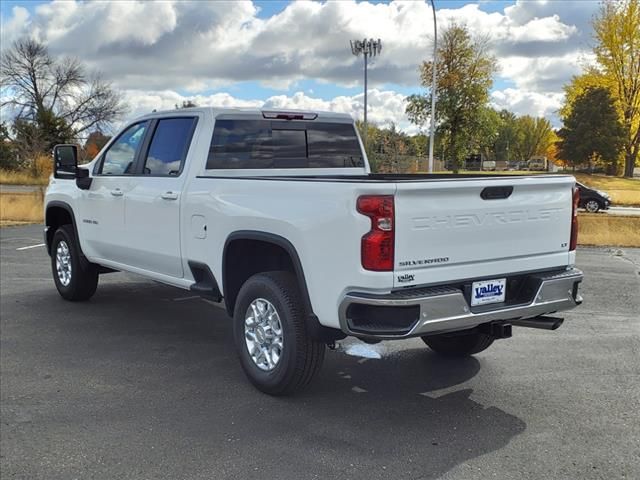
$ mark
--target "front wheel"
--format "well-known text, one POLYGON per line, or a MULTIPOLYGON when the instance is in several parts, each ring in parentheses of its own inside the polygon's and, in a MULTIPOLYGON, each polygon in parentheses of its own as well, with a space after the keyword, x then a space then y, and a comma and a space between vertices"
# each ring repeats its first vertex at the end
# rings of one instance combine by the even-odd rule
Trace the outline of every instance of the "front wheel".
POLYGON ((596 201, 598 200, 588 200, 585 204, 585 210, 589 212, 590 213, 597 213, 601 208, 600 202, 596 201))
POLYGON ((98 266, 81 257, 80 248, 71 225, 63 225, 57 229, 53 237, 51 249, 51 264, 54 281, 59 294, 68 301, 81 301, 86 300, 93 296, 97 288, 99 272, 98 266))
POLYGON ((242 287, 238 295, 234 311, 234 339, 243 370, 253 385, 263 392, 273 395, 285 395, 293 393, 305 387, 319 371, 323 361, 325 352, 325 344, 314 339, 309 334, 301 305, 300 294, 295 277, 289 272, 277 271, 257 274, 248 279, 242 287))
POLYGON ((494 339, 492 336, 478 332, 461 333, 454 335, 453 334, 426 336, 420 338, 434 351, 439 354, 446 356, 451 356, 460 357, 469 356, 485 350, 493 343, 494 339))

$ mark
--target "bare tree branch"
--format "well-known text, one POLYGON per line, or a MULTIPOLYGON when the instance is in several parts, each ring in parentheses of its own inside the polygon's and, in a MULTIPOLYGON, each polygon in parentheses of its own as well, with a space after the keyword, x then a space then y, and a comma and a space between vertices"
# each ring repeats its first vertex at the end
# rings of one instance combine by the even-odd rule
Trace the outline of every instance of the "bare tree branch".
POLYGON ((31 39, 23 39, 16 42, 10 49, 3 53, 0 59, 0 86, 4 95, 0 106, 4 108, 13 108, 17 110, 19 119, 35 122, 42 128, 52 128, 56 131, 70 132, 74 137, 93 128, 106 128, 126 112, 121 95, 107 82, 102 79, 99 74, 88 75, 82 63, 77 59, 67 57, 58 59, 51 57, 45 45, 31 39))

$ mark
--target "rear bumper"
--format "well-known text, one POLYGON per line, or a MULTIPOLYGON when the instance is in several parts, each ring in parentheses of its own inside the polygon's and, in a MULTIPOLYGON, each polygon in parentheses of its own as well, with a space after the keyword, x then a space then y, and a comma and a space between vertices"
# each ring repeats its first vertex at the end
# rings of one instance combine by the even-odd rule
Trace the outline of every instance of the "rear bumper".
POLYGON ((571 309, 583 302, 578 292, 578 286, 584 276, 579 269, 557 271, 532 274, 526 277, 532 286, 530 298, 526 303, 489 305, 471 308, 463 289, 454 287, 436 287, 402 290, 383 295, 379 295, 362 292, 350 292, 345 295, 339 307, 339 317, 342 330, 349 335, 387 339, 405 338, 468 329, 488 322, 526 319, 571 309))

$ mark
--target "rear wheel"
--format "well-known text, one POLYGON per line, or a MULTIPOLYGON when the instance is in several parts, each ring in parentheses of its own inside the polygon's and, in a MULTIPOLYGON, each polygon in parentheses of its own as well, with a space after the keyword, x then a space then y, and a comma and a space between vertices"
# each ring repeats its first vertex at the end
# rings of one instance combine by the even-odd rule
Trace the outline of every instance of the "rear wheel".
POLYGON ((596 200, 592 199, 585 202, 585 210, 586 210, 591 213, 595 213, 599 211, 601 208, 601 203, 596 200))
POLYGON ((299 290, 295 278, 291 273, 278 271, 257 274, 248 279, 239 291, 234 311, 234 339, 243 370, 253 385, 263 392, 273 395, 285 395, 293 393, 305 387, 319 371, 323 361, 325 352, 325 344, 314 339, 309 334, 302 309, 299 290))
POLYGON ((473 332, 465 333, 461 332, 458 334, 450 334, 427 336, 421 337, 424 342, 434 351, 439 354, 446 356, 462 357, 475 354, 485 350, 493 343, 494 338, 488 334, 477 332, 473 332))
POLYGON ((61 296, 67 300, 74 301, 81 301, 89 299, 96 292, 98 281, 98 266, 89 262, 81 256, 80 249, 75 234, 71 225, 63 225, 57 229, 53 237, 51 249, 51 264, 54 281, 57 289, 61 296))

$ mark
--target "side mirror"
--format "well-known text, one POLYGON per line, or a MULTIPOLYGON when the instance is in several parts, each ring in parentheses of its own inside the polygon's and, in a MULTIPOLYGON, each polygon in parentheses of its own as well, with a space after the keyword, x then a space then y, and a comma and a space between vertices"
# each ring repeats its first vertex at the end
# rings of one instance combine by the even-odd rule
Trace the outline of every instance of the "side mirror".
POLYGON ((87 168, 78 167, 78 145, 66 144, 55 145, 53 153, 54 159, 54 178, 67 179, 75 179, 77 187, 84 190, 89 189, 92 183, 92 179, 87 168))
POLYGON ((76 178, 76 174, 78 161, 78 148, 76 145, 66 144, 55 145, 53 153, 54 159, 54 170, 53 168, 54 178, 68 179, 72 179, 76 178))

